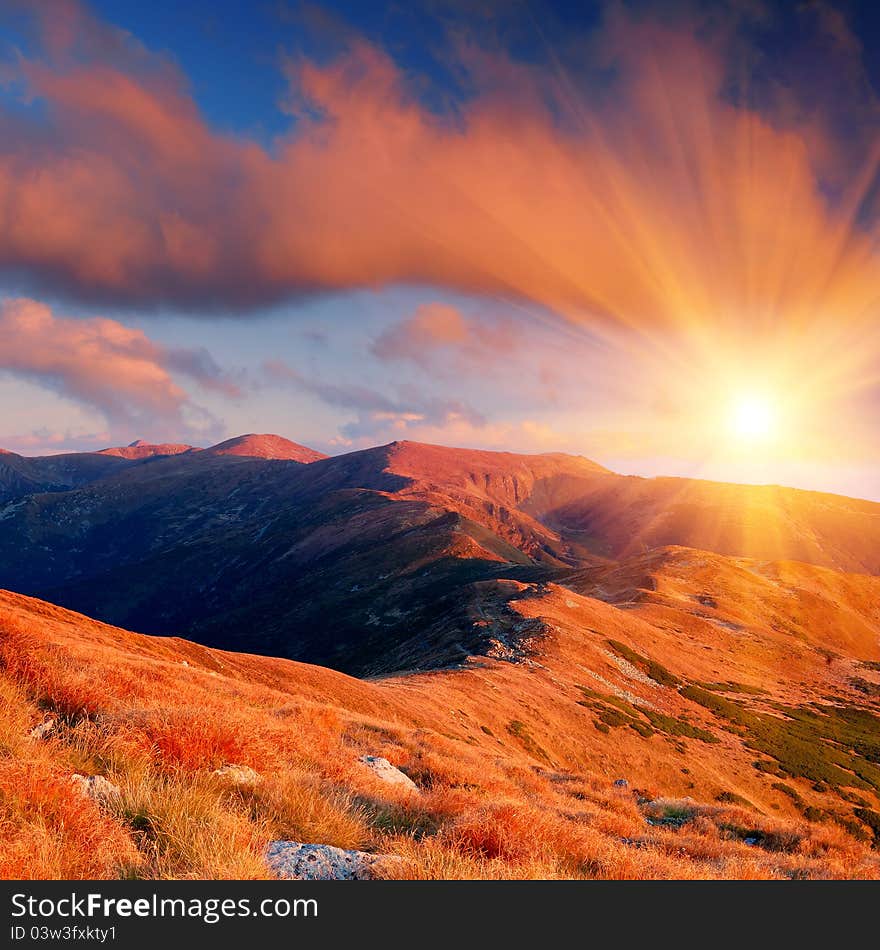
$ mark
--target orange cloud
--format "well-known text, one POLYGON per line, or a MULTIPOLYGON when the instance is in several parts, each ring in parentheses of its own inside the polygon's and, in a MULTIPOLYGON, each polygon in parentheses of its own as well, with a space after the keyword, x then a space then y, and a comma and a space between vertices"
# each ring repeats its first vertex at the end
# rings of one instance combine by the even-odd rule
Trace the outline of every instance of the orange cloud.
POLYGON ((411 316, 384 331, 373 343, 372 352, 382 360, 408 360, 424 367, 437 366, 438 357, 451 358, 453 368, 460 368, 463 363, 479 364, 488 367, 517 348, 519 341, 518 328, 508 319, 492 318, 484 314, 479 318, 465 317, 456 307, 436 302, 419 306, 411 316))
POLYGON ((28 379, 98 411, 112 426, 126 433, 133 428, 148 433, 174 424, 180 431, 193 431, 195 421, 210 422, 208 415, 193 404, 188 393, 174 380, 175 375, 186 377, 202 386, 234 395, 237 390, 225 380, 206 352, 195 350, 165 348, 153 342, 142 332, 106 318, 73 319, 56 316, 49 307, 29 299, 0 300, 0 371, 28 379))
POLYGON ((366 43, 353 42, 346 56, 323 67, 301 62, 288 65, 294 103, 308 103, 292 134, 271 149, 210 130, 174 69, 139 52, 130 68, 110 41, 76 57, 66 56, 71 30, 99 30, 90 20, 69 24, 41 62, 21 61, 18 77, 44 106, 47 126, 9 111, 0 122, 0 267, 81 295, 148 304, 168 302, 196 308, 250 306, 304 292, 414 282, 533 301, 577 324, 634 330, 643 335, 681 334, 704 355, 755 335, 812 334, 819 352, 868 332, 880 282, 876 242, 862 218, 880 160, 876 147, 832 205, 822 190, 814 159, 825 167, 833 150, 820 148, 821 130, 764 116, 725 99, 722 55, 685 29, 611 17, 599 45, 614 77, 611 89, 591 98, 561 69, 556 74, 463 47, 460 58, 477 91, 454 120, 428 112, 412 95, 390 58, 366 43))

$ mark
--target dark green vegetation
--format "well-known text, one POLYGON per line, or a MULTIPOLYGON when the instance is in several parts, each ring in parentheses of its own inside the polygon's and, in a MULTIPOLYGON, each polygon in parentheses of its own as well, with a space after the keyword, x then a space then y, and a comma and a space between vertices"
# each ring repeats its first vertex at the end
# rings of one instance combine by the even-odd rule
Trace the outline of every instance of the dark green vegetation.
POLYGON ((791 786, 781 782, 774 782, 771 786, 773 789, 781 792, 789 797, 793 802, 799 808, 804 806, 804 801, 798 791, 791 786))
POLYGON ((739 735, 747 746, 772 758, 784 774, 825 783, 833 788, 848 787, 880 791, 880 719, 868 711, 855 707, 841 707, 826 705, 814 707, 779 707, 780 716, 755 712, 734 701, 713 694, 695 685, 689 685, 681 690, 681 695, 705 707, 727 722, 727 728, 739 735))
POLYGON ((792 833, 781 833, 767 832, 760 829, 729 823, 721 824, 720 829, 731 837, 756 847, 760 847, 767 851, 782 852, 788 851, 797 844, 798 838, 792 833))
MULTIPOLYGON (((789 707, 773 704, 779 715, 753 711, 736 702, 709 692, 696 685, 690 685, 680 690, 683 696, 705 707, 725 721, 727 729, 740 737, 746 746, 771 758, 754 762, 756 769, 770 774, 812 780, 815 790, 823 792, 833 791, 844 801, 860 803, 852 814, 871 829, 876 843, 880 843, 880 814, 864 806, 864 801, 849 788, 880 792, 880 718, 861 707, 817 704, 809 707, 789 707)), ((858 837, 865 836, 862 827, 849 816, 808 805, 794 788, 782 782, 774 782, 771 787, 788 795, 808 821, 833 820, 858 837)))
POLYGON ((876 698, 880 698, 880 684, 868 681, 860 677, 852 677, 849 682, 854 688, 866 696, 876 698))
POLYGON ((607 643, 618 655, 632 664, 660 685, 674 687, 680 685, 680 680, 661 664, 656 661, 643 656, 619 641, 608 639, 607 643))
MULTIPOLYGON (((667 686, 678 685, 680 696, 703 707, 719 719, 721 728, 739 738, 746 747, 763 755, 753 763, 756 770, 778 778, 798 778, 812 782, 814 792, 833 794, 840 800, 857 806, 850 815, 809 804, 796 788, 780 780, 770 786, 788 796, 808 821, 835 821, 857 837, 865 838, 865 824, 880 843, 880 817, 856 791, 880 793, 880 717, 866 708, 834 701, 816 702, 807 706, 789 706, 773 702, 764 703, 767 709, 750 709, 745 700, 732 698, 729 693, 752 697, 767 695, 763 689, 731 681, 711 683, 697 681, 683 684, 660 664, 617 641, 607 641, 614 651, 659 683, 667 686)), ((642 735, 663 734, 671 739, 692 738, 707 742, 720 742, 717 736, 682 719, 635 706, 629 702, 580 685, 584 698, 578 702, 595 713, 594 727, 604 732, 627 726, 642 735)), ((732 792, 722 792, 716 797, 719 802, 749 806, 748 802, 732 792)), ((759 837, 747 828, 742 837, 759 837)), ((880 664, 863 664, 872 668, 880 664)))
POLYGON ((752 809, 755 808, 754 804, 744 797, 736 793, 724 790, 715 797, 716 801, 723 804, 730 804, 752 809))
POLYGON ((861 821, 868 825, 872 832, 874 837, 875 844, 880 845, 880 813, 867 808, 857 808, 854 813, 861 821))
POLYGON ((609 694, 603 694, 584 686, 577 686, 586 699, 579 700, 578 704, 590 709, 596 714, 595 727, 601 732, 608 732, 610 728, 628 727, 644 738, 649 738, 656 733, 673 738, 689 738, 708 743, 715 743, 719 741, 717 737, 706 730, 696 727, 685 721, 650 709, 637 707, 624 700, 609 694))
POLYGON ((546 752, 532 737, 525 724, 519 720, 514 720, 507 724, 507 731, 518 740, 526 751, 535 758, 539 758, 550 762, 550 758, 546 752))
POLYGON ((766 695, 768 691, 761 687, 744 684, 732 681, 709 683, 705 682, 695 681, 695 685, 707 690, 714 692, 729 693, 740 693, 752 695, 766 695))

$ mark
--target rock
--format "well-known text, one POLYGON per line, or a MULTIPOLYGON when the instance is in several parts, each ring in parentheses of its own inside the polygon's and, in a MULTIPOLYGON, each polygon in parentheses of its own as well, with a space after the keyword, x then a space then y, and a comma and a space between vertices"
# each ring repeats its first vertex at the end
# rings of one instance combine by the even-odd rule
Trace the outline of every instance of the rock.
POLYGON ((614 787, 622 788, 626 788, 630 785, 627 780, 622 778, 619 778, 613 782, 614 787))
POLYGON ((359 759, 383 781, 389 784, 408 789, 415 792, 419 791, 418 787, 409 776, 394 766, 385 758, 376 756, 364 755, 359 759))
POLYGON ((75 784, 83 794, 100 804, 106 805, 114 803, 121 797, 121 791, 119 787, 100 775, 85 776, 75 772, 71 777, 71 782, 75 784))
POLYGON ((232 764, 225 764, 220 768, 213 771, 212 774, 218 777, 227 779, 238 785, 256 785, 262 781, 262 776, 256 771, 248 766, 232 764))
POLYGON ((617 839, 623 844, 627 846, 642 850, 650 848, 650 843, 648 839, 643 837, 622 837, 617 839))
POLYGON ((55 730, 57 725, 57 720, 53 717, 48 717, 41 723, 31 730, 29 734, 31 738, 40 740, 48 738, 55 730))
POLYGON ((323 844, 306 844, 292 841, 278 840, 269 843, 266 853, 266 861, 271 871, 279 878, 291 880, 371 880, 382 876, 379 872, 381 867, 390 868, 403 861, 391 855, 377 855, 355 850, 346 850, 323 844))

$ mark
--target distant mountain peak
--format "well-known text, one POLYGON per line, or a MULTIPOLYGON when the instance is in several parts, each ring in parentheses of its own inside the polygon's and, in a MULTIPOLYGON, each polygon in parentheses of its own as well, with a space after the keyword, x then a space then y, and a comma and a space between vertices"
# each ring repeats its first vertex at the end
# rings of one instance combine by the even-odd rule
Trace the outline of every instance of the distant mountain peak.
POLYGON ((517 470, 530 469, 539 477, 568 474, 610 474, 608 469, 582 456, 556 452, 531 454, 492 450, 461 448, 404 440, 398 440, 375 449, 387 456, 392 471, 402 475, 432 477, 438 474, 485 472, 489 471, 510 473, 517 470))
POLYGON ((172 443, 153 444, 141 439, 137 439, 126 446, 112 447, 101 450, 97 454, 117 457, 132 460, 137 460, 153 457, 178 455, 200 450, 188 444, 172 443))
POLYGON ((206 454, 213 456, 237 456, 270 460, 290 460, 306 464, 326 458, 326 455, 308 447, 274 434, 261 434, 249 433, 229 439, 205 450, 206 454))

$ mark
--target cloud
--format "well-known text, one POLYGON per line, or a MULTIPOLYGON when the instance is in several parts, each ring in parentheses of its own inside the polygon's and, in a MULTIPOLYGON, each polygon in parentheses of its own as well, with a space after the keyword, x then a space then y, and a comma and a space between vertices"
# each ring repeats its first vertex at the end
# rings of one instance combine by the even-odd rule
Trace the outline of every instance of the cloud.
POLYGON ((461 400, 434 397, 426 394, 419 388, 411 385, 397 385, 394 397, 363 385, 331 383, 303 375, 283 361, 275 359, 263 363, 265 383, 287 386, 315 397, 326 405, 354 412, 356 419, 339 427, 344 445, 357 440, 375 441, 390 432, 392 440, 425 426, 442 428, 462 421, 475 428, 486 426, 486 420, 481 413, 461 400))
MULTIPOLYGON (((354 37, 342 56, 319 65, 300 59, 286 64, 296 125, 270 148, 210 129, 176 68, 80 12, 51 27, 40 56, 15 60, 13 90, 22 90, 33 110, 14 100, 0 116, 0 268, 32 283, 59 288, 81 299, 103 298, 130 305, 174 304, 195 309, 246 309, 297 294, 400 283, 437 285, 471 293, 535 301, 572 322, 626 328, 639 334, 683 333, 701 341, 710 332, 738 345, 756 333, 867 330, 880 282, 871 199, 880 150, 857 149, 861 163, 855 174, 834 145, 808 98, 786 99, 778 82, 764 82, 767 113, 758 112, 732 83, 726 66, 729 26, 709 20, 653 22, 612 11, 599 34, 581 42, 605 81, 589 83, 566 62, 532 65, 461 43, 454 62, 473 92, 452 115, 426 109, 389 55, 354 37)), ((409 340, 384 340, 385 354, 412 352, 420 334, 437 334, 435 324, 411 325, 409 340)), ((837 49, 847 36, 836 23, 821 28, 837 49)), ((860 115, 877 115, 870 95, 860 115)))
POLYGON ((6 450, 26 455, 31 454, 48 454, 84 451, 94 451, 95 445, 108 444, 112 437, 111 432, 107 430, 96 432, 75 432, 71 430, 55 430, 44 427, 24 433, 7 435, 0 434, 0 445, 6 450))
MULTIPOLYGON (((111 432, 145 435, 170 431, 203 433, 214 431, 216 421, 207 411, 196 405, 174 377, 182 377, 203 388, 231 396, 238 394, 237 387, 229 381, 205 350, 161 347, 142 332, 107 318, 74 319, 55 315, 49 307, 31 299, 7 299, 0 302, 0 371, 24 378, 98 412, 108 422, 111 432)), ((54 441, 44 434, 43 442, 54 441)))
POLYGON ((433 302, 419 306, 412 315, 384 331, 374 342, 371 348, 372 353, 383 361, 410 361, 424 368, 437 368, 445 360, 454 371, 468 366, 482 366, 485 370, 496 365, 502 357, 510 355, 518 347, 520 340, 519 328, 508 318, 500 318, 483 315, 479 318, 467 318, 456 308, 451 305, 433 302))

